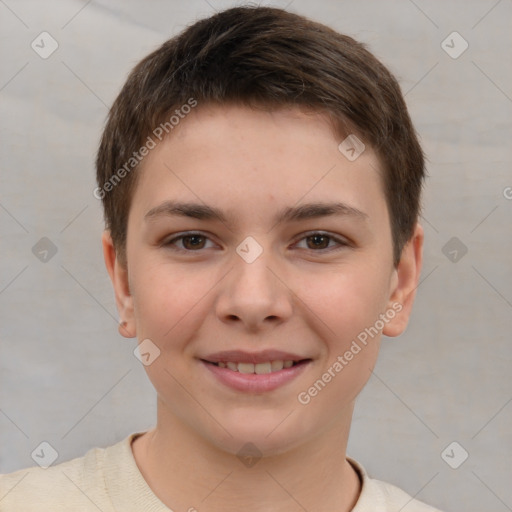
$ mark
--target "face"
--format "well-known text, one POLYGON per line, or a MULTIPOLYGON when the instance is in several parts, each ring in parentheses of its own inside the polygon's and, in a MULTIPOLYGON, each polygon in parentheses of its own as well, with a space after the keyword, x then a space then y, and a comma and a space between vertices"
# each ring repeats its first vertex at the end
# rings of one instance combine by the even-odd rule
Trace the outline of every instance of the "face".
POLYGON ((233 106, 197 106, 170 136, 145 158, 129 214, 126 251, 127 269, 118 264, 107 232, 104 236, 106 260, 114 285, 121 318, 127 322, 124 334, 150 345, 148 360, 159 354, 145 369, 158 394, 159 416, 179 421, 202 439, 227 452, 236 453, 245 442, 252 442, 264 453, 277 453, 301 444, 347 421, 355 398, 369 378, 376 361, 382 332, 393 337, 405 329, 421 266, 422 230, 417 226, 413 240, 405 247, 399 267, 394 268, 390 221, 383 190, 379 160, 369 146, 352 162, 337 148, 341 141, 321 114, 306 114, 294 109, 269 112, 233 106), (263 363, 281 359, 303 361, 297 365, 261 375, 245 374, 251 367, 222 368, 205 361, 248 361, 261 355, 256 371, 266 372, 280 367, 263 363), (279 351, 287 354, 261 354, 265 351, 279 351), (218 354, 235 350, 246 354, 218 354))

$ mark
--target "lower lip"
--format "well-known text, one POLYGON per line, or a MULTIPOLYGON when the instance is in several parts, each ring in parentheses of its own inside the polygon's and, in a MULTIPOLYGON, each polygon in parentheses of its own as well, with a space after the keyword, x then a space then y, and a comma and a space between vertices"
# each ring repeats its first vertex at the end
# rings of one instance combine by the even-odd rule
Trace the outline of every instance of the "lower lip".
POLYGON ((302 373, 311 362, 311 360, 302 362, 289 368, 284 368, 278 371, 265 374, 245 374, 215 365, 201 360, 201 363, 221 382, 227 386, 239 391, 246 392, 260 393, 271 391, 289 382, 302 373))

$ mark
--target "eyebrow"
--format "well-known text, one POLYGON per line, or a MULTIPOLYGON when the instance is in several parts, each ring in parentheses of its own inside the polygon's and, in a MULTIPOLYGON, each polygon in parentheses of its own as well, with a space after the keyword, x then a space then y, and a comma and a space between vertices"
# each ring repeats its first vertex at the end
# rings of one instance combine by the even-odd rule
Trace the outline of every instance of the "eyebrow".
MULTIPOLYGON (((319 202, 305 204, 293 207, 286 207, 277 213, 274 219, 274 224, 280 224, 284 222, 288 222, 304 220, 327 216, 347 216, 367 221, 368 215, 362 211, 354 207, 342 202, 337 202, 329 203, 319 202)), ((180 202, 168 200, 153 208, 146 213, 144 217, 147 221, 163 216, 177 216, 188 217, 201 220, 216 220, 229 225, 229 220, 223 211, 215 207, 203 204, 188 202, 180 202)))

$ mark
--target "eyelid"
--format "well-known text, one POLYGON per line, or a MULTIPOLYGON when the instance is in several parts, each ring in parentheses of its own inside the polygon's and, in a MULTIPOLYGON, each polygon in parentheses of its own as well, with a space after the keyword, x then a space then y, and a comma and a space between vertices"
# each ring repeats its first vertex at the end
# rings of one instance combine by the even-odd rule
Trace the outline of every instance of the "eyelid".
MULTIPOLYGON (((296 237, 296 241, 292 244, 296 244, 309 237, 315 235, 326 236, 338 244, 338 247, 334 247, 321 249, 303 249, 306 251, 314 253, 324 253, 352 245, 350 241, 344 237, 330 233, 331 232, 320 230, 311 230, 300 234, 296 237)), ((186 232, 177 233, 169 239, 165 239, 160 245, 164 247, 174 246, 173 250, 180 252, 195 253, 195 252, 199 253, 205 249, 192 250, 182 249, 177 247, 174 242, 178 241, 188 236, 195 236, 193 235, 201 236, 213 242, 210 235, 199 231, 188 231, 186 232)))
POLYGON ((201 236, 208 240, 213 241, 210 235, 203 232, 197 231, 185 231, 187 232, 182 232, 174 234, 171 238, 166 238, 161 242, 160 246, 167 247, 174 246, 173 249, 179 252, 185 252, 192 253, 196 252, 198 253, 205 249, 196 250, 196 251, 179 248, 173 243, 186 237, 191 236, 201 236))

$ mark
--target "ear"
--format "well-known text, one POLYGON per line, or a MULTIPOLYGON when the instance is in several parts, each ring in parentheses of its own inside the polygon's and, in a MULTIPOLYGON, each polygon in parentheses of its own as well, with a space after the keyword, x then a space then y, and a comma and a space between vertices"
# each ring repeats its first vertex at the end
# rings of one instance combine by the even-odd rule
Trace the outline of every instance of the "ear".
POLYGON ((116 303, 121 320, 118 328, 121 335, 127 338, 132 338, 136 336, 134 316, 133 299, 130 292, 129 286, 127 266, 121 264, 117 257, 115 248, 109 231, 105 230, 102 236, 102 241, 105 264, 114 288, 116 303))
POLYGON ((396 314, 385 326, 382 332, 385 336, 394 337, 403 333, 407 326, 411 312, 421 272, 424 235, 424 230, 420 224, 416 223, 414 233, 403 249, 398 267, 393 271, 388 310, 394 310, 396 314))

